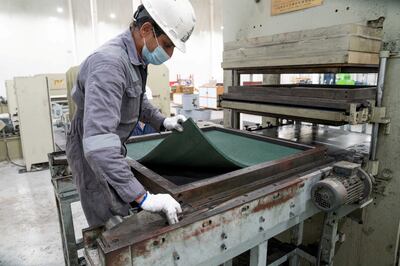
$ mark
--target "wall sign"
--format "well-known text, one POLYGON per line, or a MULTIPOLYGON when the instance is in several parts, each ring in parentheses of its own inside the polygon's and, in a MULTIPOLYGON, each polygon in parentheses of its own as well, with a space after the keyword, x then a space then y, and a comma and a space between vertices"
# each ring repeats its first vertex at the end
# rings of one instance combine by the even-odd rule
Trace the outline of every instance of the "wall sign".
POLYGON ((271 0, 271 15, 276 15, 290 12, 304 9, 316 6, 321 5, 323 0, 271 0))

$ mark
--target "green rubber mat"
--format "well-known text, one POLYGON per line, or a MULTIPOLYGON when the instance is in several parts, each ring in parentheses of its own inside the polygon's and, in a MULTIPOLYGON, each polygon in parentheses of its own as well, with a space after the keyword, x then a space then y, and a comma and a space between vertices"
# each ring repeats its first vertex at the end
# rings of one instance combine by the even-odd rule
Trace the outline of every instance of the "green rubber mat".
POLYGON ((177 167, 184 168, 231 169, 237 169, 269 161, 278 159, 301 152, 302 150, 276 144, 247 137, 216 130, 202 132, 192 120, 190 118, 183 124, 184 132, 174 132, 164 139, 151 140, 128 144, 127 147, 127 156, 138 161, 146 166, 163 167, 172 168, 177 167))

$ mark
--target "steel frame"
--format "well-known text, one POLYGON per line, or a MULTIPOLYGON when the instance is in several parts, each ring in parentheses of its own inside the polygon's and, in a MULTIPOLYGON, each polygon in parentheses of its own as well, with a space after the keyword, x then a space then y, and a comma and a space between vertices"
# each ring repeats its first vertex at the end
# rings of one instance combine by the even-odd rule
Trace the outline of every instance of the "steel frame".
POLYGON ((280 118, 284 118, 294 120, 338 126, 348 124, 360 124, 368 122, 369 116, 369 108, 363 108, 359 111, 357 111, 357 104, 350 104, 350 112, 342 111, 336 111, 312 108, 288 106, 281 106, 274 104, 265 104, 224 100, 221 104, 228 117, 224 121, 225 126, 229 126, 233 128, 239 128, 240 113, 243 113, 280 118))
MULTIPOLYGON (((358 108, 357 104, 351 103, 346 110, 326 110, 326 108, 309 108, 298 106, 280 106, 276 104, 268 103, 254 103, 243 101, 222 100, 221 105, 224 109, 224 128, 240 129, 240 114, 244 113, 272 117, 299 120, 307 122, 333 125, 337 126, 347 124, 362 124, 368 122, 370 118, 370 107, 364 107, 358 108)), ((243 74, 272 74, 295 73, 338 73, 345 70, 348 73, 371 73, 378 72, 378 65, 354 65, 350 64, 338 65, 327 65, 312 65, 269 67, 245 68, 228 68, 224 69, 224 79, 225 93, 229 93, 229 87, 233 86, 235 87, 240 86, 240 76, 243 74)), ((375 106, 375 102, 371 100, 370 106, 375 106)))
MULTIPOLYGON (((346 64, 322 64, 318 65, 308 65, 280 66, 258 67, 239 68, 238 74, 293 74, 297 73, 301 74, 306 73, 373 73, 378 71, 378 65, 368 65, 346 64)), ((225 68, 225 70, 237 70, 237 68, 225 68)))
POLYGON ((55 152, 48 154, 50 173, 51 171, 51 181, 53 185, 57 209, 59 221, 65 264, 68 266, 78 266, 80 259, 77 251, 83 248, 83 239, 76 239, 75 234, 73 219, 71 208, 71 204, 80 200, 76 187, 73 181, 72 175, 67 173, 68 163, 65 156, 65 151, 61 151, 59 152, 55 152))
MULTIPOLYGON (((298 175, 239 196, 203 213, 182 220, 179 224, 168 226, 153 224, 154 228, 139 235, 135 235, 134 228, 140 227, 134 217, 130 217, 116 227, 102 233, 98 233, 99 238, 95 241, 91 230, 84 233, 85 245, 85 256, 89 265, 111 265, 115 266, 132 265, 231 265, 231 259, 246 251, 251 249, 250 265, 267 265, 267 254, 268 240, 286 230, 297 227, 301 229, 303 221, 319 212, 310 200, 310 190, 312 185, 323 177, 329 174, 331 167, 327 166, 309 172, 302 175, 298 175), (86 241, 86 235, 90 235, 86 241)), ((316 261, 315 257, 301 250, 302 232, 296 236, 296 248, 268 265, 277 265, 289 259, 291 265, 296 265, 298 257, 304 258, 312 263, 316 261)), ((361 206, 355 205, 347 205, 337 212, 335 218, 341 218, 361 206)))

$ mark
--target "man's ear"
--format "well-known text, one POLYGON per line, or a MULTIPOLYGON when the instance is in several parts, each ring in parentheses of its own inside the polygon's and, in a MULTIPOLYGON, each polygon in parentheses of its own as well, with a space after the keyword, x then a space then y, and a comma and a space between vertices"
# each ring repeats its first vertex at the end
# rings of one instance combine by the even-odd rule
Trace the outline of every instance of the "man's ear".
POLYGON ((141 37, 145 38, 146 37, 150 34, 152 34, 153 25, 149 22, 145 22, 141 27, 139 31, 140 31, 140 33, 141 37))

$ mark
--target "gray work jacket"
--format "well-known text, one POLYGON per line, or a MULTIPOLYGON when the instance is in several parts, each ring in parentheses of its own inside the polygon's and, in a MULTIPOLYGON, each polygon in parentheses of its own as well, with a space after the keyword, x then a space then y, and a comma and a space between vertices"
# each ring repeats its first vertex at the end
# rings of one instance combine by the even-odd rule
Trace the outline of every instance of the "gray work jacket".
POLYGON ((97 177, 104 178, 107 182, 117 193, 124 202, 130 203, 146 191, 133 175, 121 151, 121 145, 128 137, 137 122, 140 113, 140 120, 145 123, 149 123, 154 128, 160 130, 165 118, 158 109, 152 106, 143 92, 142 87, 147 75, 146 65, 138 57, 135 44, 129 29, 123 33, 102 46, 86 59, 81 65, 76 85, 71 95, 77 106, 76 117, 81 121, 83 128, 82 143, 84 156, 97 177), (140 71, 144 70, 145 74, 144 81, 140 71), (142 98, 142 104, 139 103, 142 98), (141 113, 139 109, 141 105, 141 113))

